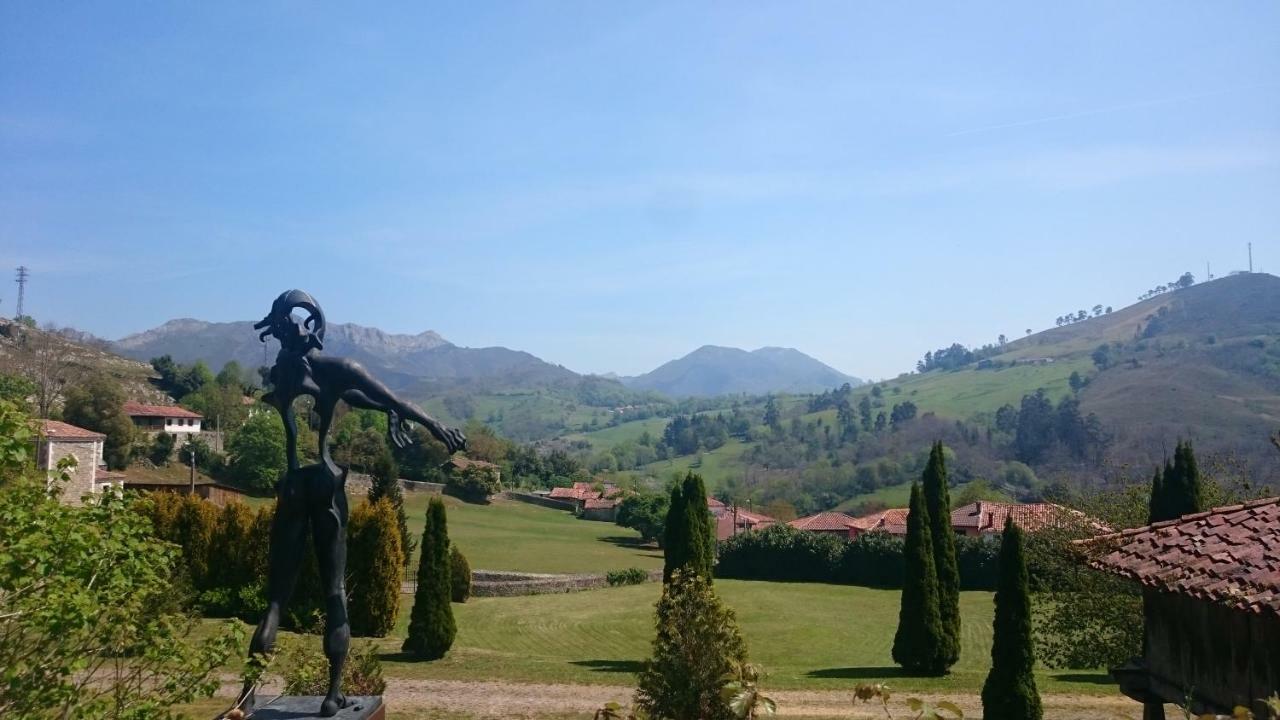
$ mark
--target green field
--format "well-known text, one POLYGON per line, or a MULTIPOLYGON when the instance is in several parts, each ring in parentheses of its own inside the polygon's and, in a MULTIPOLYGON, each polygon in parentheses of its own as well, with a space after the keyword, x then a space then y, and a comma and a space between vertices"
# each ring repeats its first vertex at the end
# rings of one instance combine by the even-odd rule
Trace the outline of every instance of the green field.
POLYGON ((625 423, 586 433, 576 433, 565 436, 565 440, 588 440, 595 451, 606 450, 617 445, 627 442, 638 442, 642 435, 647 431, 655 442, 661 438, 666 425, 670 422, 670 418, 662 417, 655 417, 625 423))
POLYGON ((725 445, 714 450, 652 463, 643 467, 639 473, 665 480, 673 476, 681 476, 691 470, 696 472, 702 476, 709 492, 713 493, 728 477, 741 477, 745 468, 741 461, 741 455, 749 444, 736 439, 730 439, 725 445))
MULTIPOLYGON (((445 497, 450 537, 467 557, 473 569, 558 573, 599 573, 632 567, 647 569, 662 567, 662 555, 656 548, 639 546, 638 533, 611 523, 576 519, 570 512, 540 507, 516 501, 496 500, 490 505, 469 504, 450 497, 445 497)), ((414 538, 421 538, 428 498, 425 493, 405 493, 405 509, 414 538)))

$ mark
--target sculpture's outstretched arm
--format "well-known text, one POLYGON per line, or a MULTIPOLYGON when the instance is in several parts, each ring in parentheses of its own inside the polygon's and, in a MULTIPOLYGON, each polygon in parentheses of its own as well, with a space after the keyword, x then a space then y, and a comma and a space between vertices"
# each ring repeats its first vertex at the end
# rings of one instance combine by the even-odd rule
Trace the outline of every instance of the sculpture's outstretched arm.
POLYGON ((452 453, 466 448, 465 436, 455 428, 449 428, 427 414, 415 404, 398 398, 392 391, 371 375, 360 365, 350 361, 341 360, 328 364, 327 369, 332 368, 343 375, 344 384, 350 389, 343 392, 342 398, 350 403, 352 399, 361 404, 352 406, 389 412, 389 426, 399 425, 400 420, 412 420, 422 425, 452 453))

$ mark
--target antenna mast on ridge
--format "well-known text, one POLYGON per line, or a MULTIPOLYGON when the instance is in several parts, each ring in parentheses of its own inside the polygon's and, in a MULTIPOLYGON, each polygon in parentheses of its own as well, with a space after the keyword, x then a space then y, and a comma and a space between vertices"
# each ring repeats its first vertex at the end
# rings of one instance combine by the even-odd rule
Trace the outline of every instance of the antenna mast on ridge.
POLYGON ((21 319, 24 315, 24 306, 25 286, 29 276, 29 271, 27 267, 23 266, 19 266, 16 271, 16 281, 18 285, 18 295, 16 313, 15 319, 21 319))

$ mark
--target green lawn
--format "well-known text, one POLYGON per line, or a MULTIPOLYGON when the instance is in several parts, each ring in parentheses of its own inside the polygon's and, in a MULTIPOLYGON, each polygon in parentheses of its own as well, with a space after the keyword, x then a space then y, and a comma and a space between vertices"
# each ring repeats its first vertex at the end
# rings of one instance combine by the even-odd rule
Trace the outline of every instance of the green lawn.
MULTIPOLYGON (((769 672, 768 685, 775 688, 842 689, 864 681, 889 681, 897 690, 969 693, 979 691, 990 663, 992 594, 963 592, 961 602, 964 621, 961 660, 947 678, 915 678, 902 676, 891 660, 890 651, 898 617, 899 592, 848 586, 718 580, 716 590, 736 614, 753 660, 764 665, 769 672)), ((630 685, 640 664, 648 655, 653 633, 653 608, 661 589, 655 584, 565 594, 507 598, 478 598, 454 607, 459 632, 453 649, 445 659, 430 663, 406 662, 397 653, 408 621, 405 607, 395 636, 378 642, 386 651, 388 677, 630 685)), ((1041 692, 1115 693, 1114 685, 1101 684, 1102 674, 1046 671, 1038 673, 1041 692)))
MULTIPOLYGON (((515 501, 497 500, 488 505, 469 504, 446 496, 449 535, 466 556, 474 569, 559 573, 599 573, 632 567, 647 569, 662 567, 662 554, 654 548, 639 546, 639 537, 635 531, 610 523, 577 519, 570 512, 546 508, 515 501)), ((405 508, 411 531, 416 539, 421 537, 428 498, 424 493, 405 493, 405 508)))
POLYGON ((586 433, 573 433, 564 438, 570 441, 584 439, 590 442, 596 451, 605 450, 626 442, 638 442, 644 433, 648 432, 655 442, 661 439, 663 432, 671 418, 659 417, 648 418, 648 419, 632 421, 586 433))

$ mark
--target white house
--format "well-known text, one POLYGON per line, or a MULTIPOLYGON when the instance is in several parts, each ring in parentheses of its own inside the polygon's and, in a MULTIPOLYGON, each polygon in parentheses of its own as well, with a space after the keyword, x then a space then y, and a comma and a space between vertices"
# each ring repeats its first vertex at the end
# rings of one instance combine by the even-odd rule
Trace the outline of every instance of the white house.
POLYGON ((129 415, 137 429, 145 433, 154 434, 161 432, 177 435, 191 434, 201 432, 202 416, 196 413, 177 406, 149 405, 131 402, 126 402, 123 407, 124 412, 129 415))

